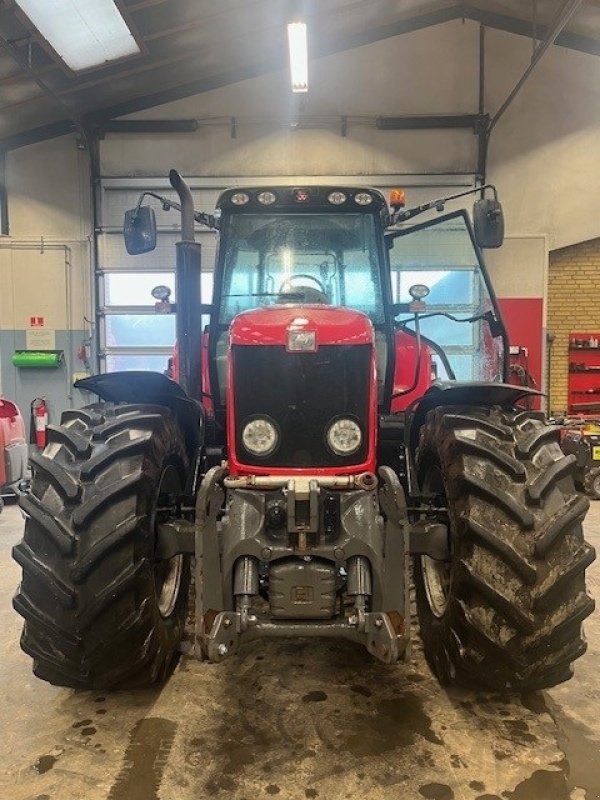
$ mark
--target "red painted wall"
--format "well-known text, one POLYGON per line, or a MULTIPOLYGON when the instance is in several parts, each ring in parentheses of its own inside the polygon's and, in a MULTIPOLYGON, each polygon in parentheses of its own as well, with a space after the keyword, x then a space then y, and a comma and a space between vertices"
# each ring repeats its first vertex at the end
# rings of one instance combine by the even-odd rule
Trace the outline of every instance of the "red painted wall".
POLYGON ((544 390, 541 382, 544 327, 544 301, 541 297, 533 298, 497 298, 508 331, 510 346, 522 346, 528 348, 528 365, 529 371, 536 383, 537 388, 544 390))

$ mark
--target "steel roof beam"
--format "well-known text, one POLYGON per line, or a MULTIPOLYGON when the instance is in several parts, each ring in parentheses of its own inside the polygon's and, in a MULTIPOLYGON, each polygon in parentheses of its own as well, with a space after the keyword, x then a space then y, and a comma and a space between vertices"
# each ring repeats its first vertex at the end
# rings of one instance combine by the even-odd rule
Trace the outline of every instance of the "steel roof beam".
POLYGON ((539 44, 536 49, 530 64, 500 107, 491 120, 488 127, 488 140, 495 127, 524 85, 549 48, 555 41, 584 0, 566 0, 553 26, 547 35, 539 44))

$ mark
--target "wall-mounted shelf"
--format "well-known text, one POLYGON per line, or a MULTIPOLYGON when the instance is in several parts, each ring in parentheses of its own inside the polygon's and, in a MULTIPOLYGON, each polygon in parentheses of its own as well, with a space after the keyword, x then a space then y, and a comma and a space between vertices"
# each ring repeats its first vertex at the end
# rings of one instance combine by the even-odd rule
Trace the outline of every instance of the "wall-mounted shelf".
POLYGON ((598 416, 600 412, 600 331, 594 332, 573 332, 569 334, 569 347, 568 406, 567 412, 569 415, 598 416))

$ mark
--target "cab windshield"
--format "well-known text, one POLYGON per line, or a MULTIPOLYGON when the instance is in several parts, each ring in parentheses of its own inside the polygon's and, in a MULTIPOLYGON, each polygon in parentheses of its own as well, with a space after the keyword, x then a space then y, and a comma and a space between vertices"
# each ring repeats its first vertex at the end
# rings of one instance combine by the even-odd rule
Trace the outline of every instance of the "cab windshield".
POLYGON ((229 324, 237 314, 247 309, 284 303, 318 303, 350 307, 366 313, 374 324, 385 322, 375 220, 370 213, 302 214, 232 214, 224 223, 222 238, 223 287, 220 304, 220 324, 229 324))
MULTIPOLYGON (((495 301, 491 295, 479 253, 474 244, 469 222, 464 212, 455 212, 443 218, 438 218, 402 231, 396 231, 391 234, 390 260, 393 300, 407 305, 411 300, 410 287, 417 284, 425 285, 430 291, 419 314, 420 331, 444 353, 444 358, 434 355, 438 376, 444 379, 454 379, 464 381, 487 381, 502 380, 504 365, 504 344, 495 301)), ((397 327, 408 332, 415 332, 415 321, 413 313, 400 313, 397 318, 397 327)))

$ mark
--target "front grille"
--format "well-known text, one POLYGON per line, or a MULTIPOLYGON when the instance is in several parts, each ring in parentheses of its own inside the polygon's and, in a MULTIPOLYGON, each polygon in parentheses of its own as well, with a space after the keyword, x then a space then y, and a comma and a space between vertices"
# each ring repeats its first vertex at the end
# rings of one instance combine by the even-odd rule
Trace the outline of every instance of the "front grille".
POLYGON ((237 456, 241 463, 254 466, 287 467, 342 467, 365 462, 368 449, 368 421, 371 345, 328 345, 319 347, 317 352, 290 353, 282 346, 237 346, 232 347, 237 456), (272 417, 279 429, 279 446, 268 457, 257 457, 245 450, 241 436, 244 425, 253 418, 266 415, 272 417), (359 450, 348 456, 338 456, 331 452, 326 443, 326 431, 331 423, 339 417, 350 417, 358 423, 362 432, 362 442, 359 450))

